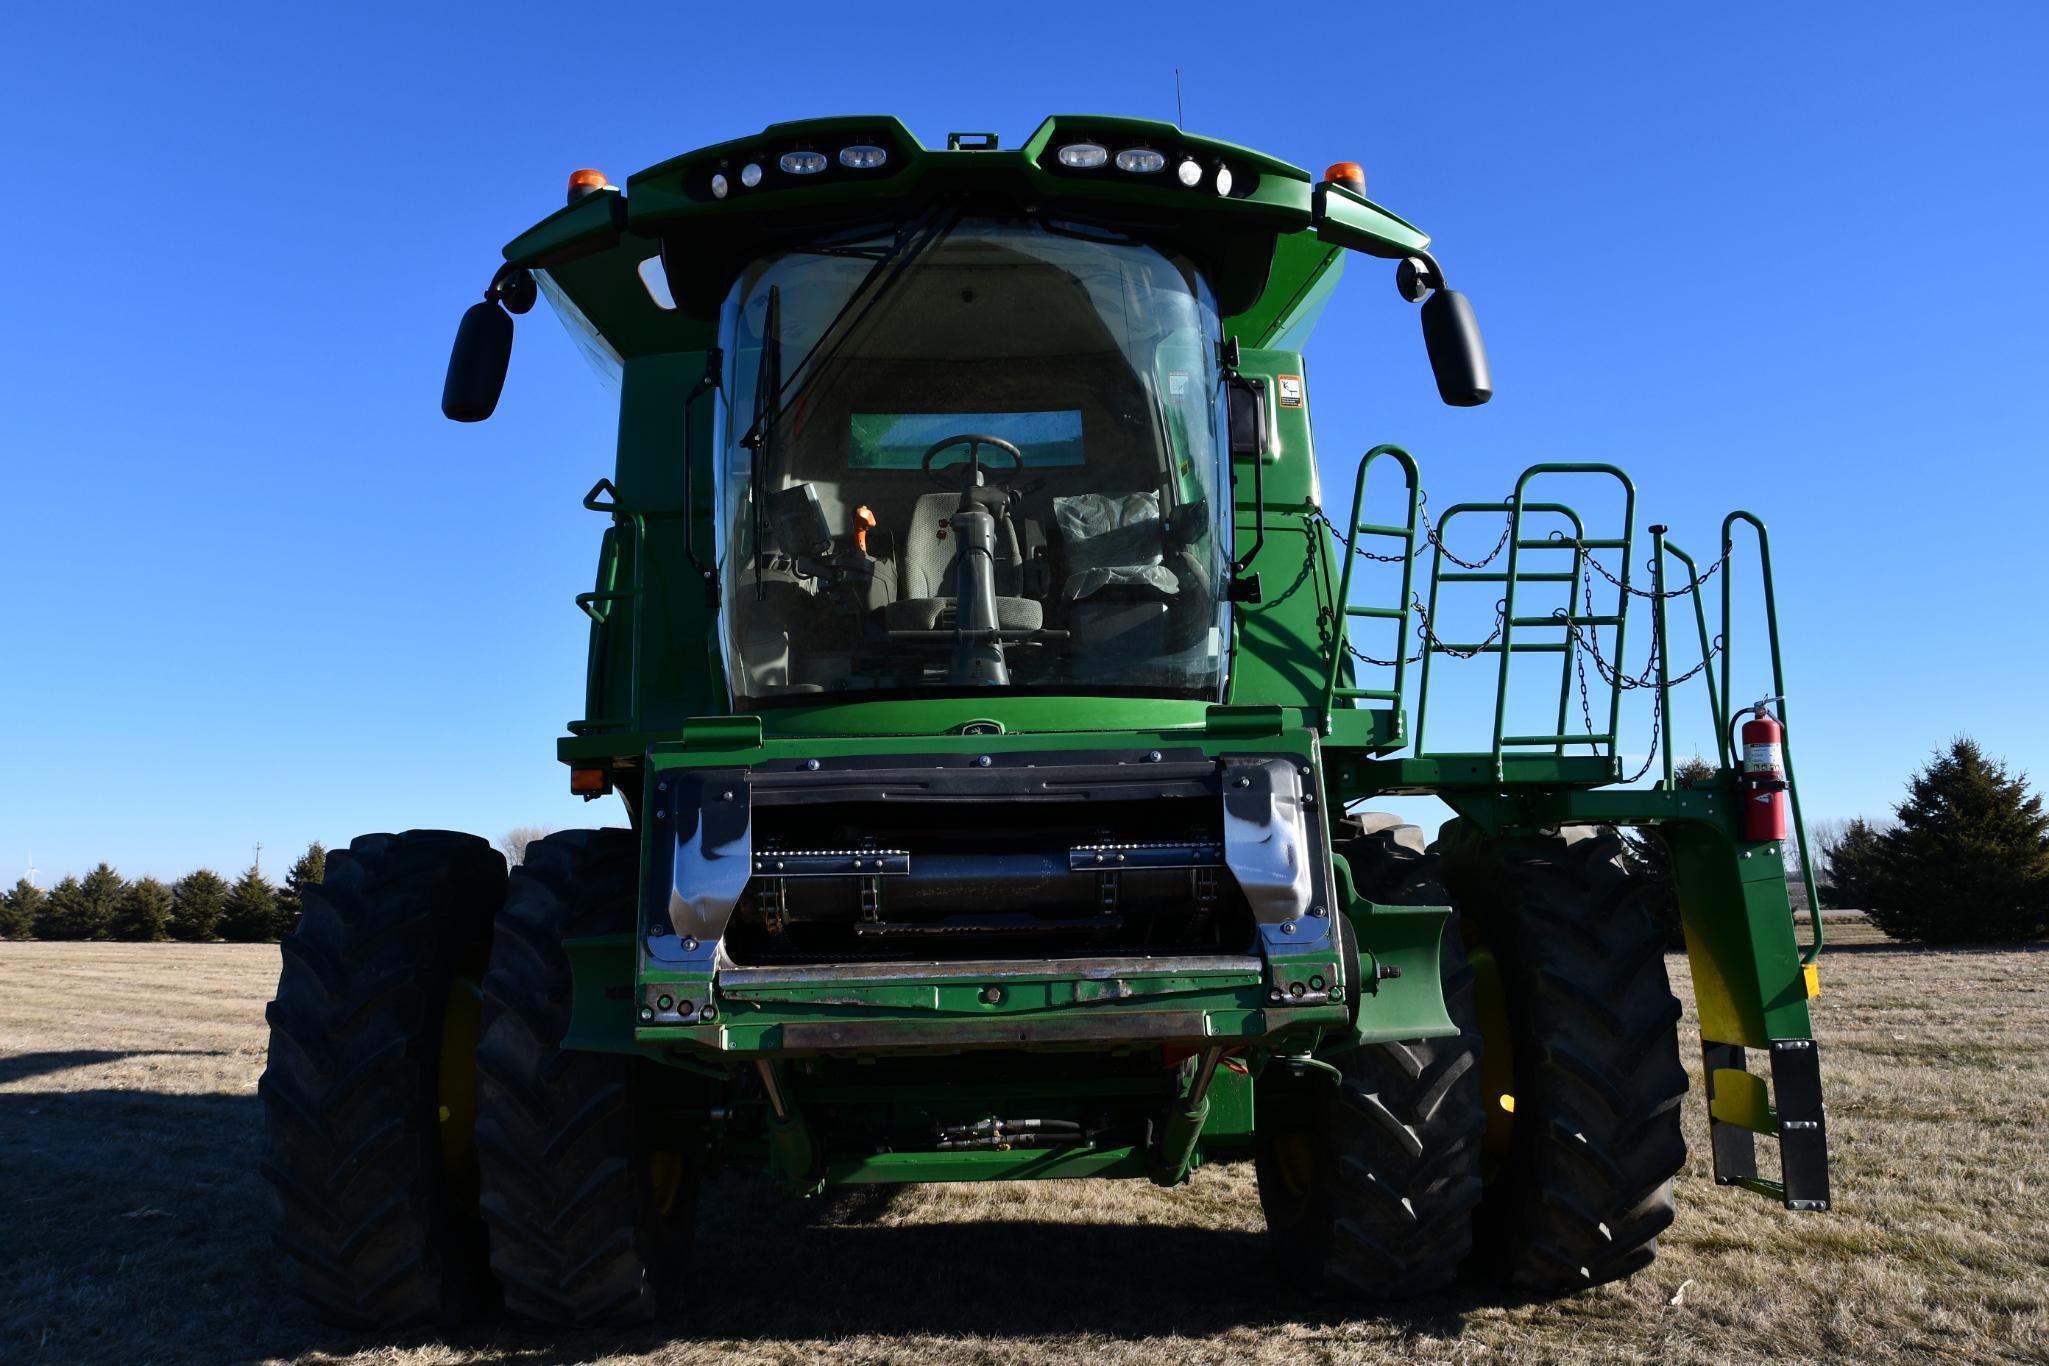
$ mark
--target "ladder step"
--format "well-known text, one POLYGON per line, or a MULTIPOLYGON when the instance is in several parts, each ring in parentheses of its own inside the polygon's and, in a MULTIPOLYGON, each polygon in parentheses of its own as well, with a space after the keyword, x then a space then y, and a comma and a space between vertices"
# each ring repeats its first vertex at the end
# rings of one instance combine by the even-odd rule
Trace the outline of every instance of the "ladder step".
POLYGON ((1415 533, 1413 528, 1364 523, 1357 523, 1357 532, 1362 533, 1413 541, 1415 533))
POLYGON ((1619 615, 1603 615, 1593 616, 1576 615, 1565 617, 1515 617, 1510 623, 1517 628, 1528 627, 1561 626, 1568 624, 1587 626, 1619 626, 1623 624, 1623 617, 1619 615))
POLYGON ((1520 746, 1573 744, 1614 744, 1614 737, 1612 733, 1596 734, 1504 736, 1500 742, 1505 746, 1511 745, 1520 746))
MULTIPOLYGON (((1504 647, 1499 643, 1469 644, 1454 642, 1435 642, 1430 647, 1434 652, 1467 655, 1478 653, 1498 653, 1504 647)), ((1568 648, 1564 642, 1525 642, 1517 641, 1509 647, 1513 653, 1562 653, 1568 648)))
POLYGON ((1378 619, 1399 620, 1406 616, 1406 609, 1362 606, 1346 606, 1344 610, 1346 616, 1378 619))
POLYGON ((1516 542, 1518 549, 1541 549, 1548 548, 1571 549, 1577 546, 1586 549, 1613 549, 1628 550, 1631 544, 1629 540, 1616 538, 1588 538, 1577 541, 1542 538, 1523 538, 1516 542))
POLYGON ((1333 696, 1343 699, 1378 701, 1396 703, 1402 701, 1402 694, 1393 691, 1350 688, 1341 688, 1333 691, 1333 696))

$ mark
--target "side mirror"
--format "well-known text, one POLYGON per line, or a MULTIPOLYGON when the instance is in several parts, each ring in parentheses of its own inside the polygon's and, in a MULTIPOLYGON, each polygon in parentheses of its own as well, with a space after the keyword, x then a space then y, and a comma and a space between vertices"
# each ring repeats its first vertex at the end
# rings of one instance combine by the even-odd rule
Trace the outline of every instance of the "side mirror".
POLYGON ((1266 413, 1262 388, 1257 382, 1232 374, 1226 377, 1230 455, 1235 456, 1263 457, 1268 450, 1266 413))
POLYGON ((1426 348, 1442 401, 1450 406, 1477 406, 1488 402, 1493 392, 1490 369, 1473 309, 1465 295, 1439 286, 1421 306, 1421 320, 1426 348))
POLYGON ((479 422, 491 416, 500 397, 509 363, 514 327, 511 316, 496 302, 488 300, 470 306, 461 320, 449 360, 442 399, 443 415, 458 422, 479 422))

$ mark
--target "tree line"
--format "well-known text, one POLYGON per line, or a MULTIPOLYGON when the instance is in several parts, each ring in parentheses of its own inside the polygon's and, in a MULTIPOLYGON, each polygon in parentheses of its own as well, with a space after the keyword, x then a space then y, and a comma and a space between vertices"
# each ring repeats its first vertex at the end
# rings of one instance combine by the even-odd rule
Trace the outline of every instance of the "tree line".
POLYGON ((1853 819, 1822 830, 1815 842, 1820 864, 1818 879, 1824 906, 1860 909, 1891 939, 1941 943, 2025 940, 2049 937, 2049 816, 2023 774, 2015 774, 1967 737, 1958 737, 1914 777, 1891 819, 1853 819))
MULTIPOLYGON (((2025 781, 1967 737, 1957 737, 1914 777, 1891 819, 1817 822, 1810 834, 1823 908, 1861 910, 1892 939, 1929 942, 2011 941, 2049 937, 2049 815, 2025 781)), ((281 886, 272 885, 254 865, 232 884, 210 870, 195 871, 167 886, 153 877, 127 882, 106 862, 45 892, 22 879, 0 899, 0 937, 75 940, 275 941, 296 926, 304 888, 323 880, 326 850, 316 841, 293 865, 281 886)), ((1625 856, 1675 946, 1684 943, 1669 855, 1654 831, 1626 831, 1625 856)), ((1721 781, 1719 770, 1695 756, 1674 771, 1679 786, 1698 787, 1721 781)), ((521 862, 526 845, 547 833, 537 826, 509 831, 500 844, 512 865, 521 862)), ((1788 874, 1796 909, 1806 909, 1795 846, 1788 840, 1788 874)))
POLYGON ((68 876, 46 891, 22 878, 0 898, 0 936, 10 939, 229 942, 276 942, 296 926, 305 888, 323 881, 326 850, 316 841, 293 864, 281 885, 272 884, 258 866, 253 865, 232 883, 208 868, 192 872, 168 884, 148 875, 130 882, 104 861, 83 877, 68 876))

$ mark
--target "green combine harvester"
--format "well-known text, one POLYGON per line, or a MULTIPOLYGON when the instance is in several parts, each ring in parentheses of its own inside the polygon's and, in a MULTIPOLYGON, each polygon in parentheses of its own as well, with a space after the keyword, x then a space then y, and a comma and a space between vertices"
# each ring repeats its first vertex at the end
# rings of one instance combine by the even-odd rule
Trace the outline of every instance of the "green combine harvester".
POLYGON ((278 1240, 292 1284, 326 1317, 360 1326, 449 1321, 490 1299, 550 1325, 645 1321, 682 1285, 701 1175, 721 1166, 764 1172, 797 1197, 851 1185, 1099 1177, 1181 1184, 1202 1164, 1250 1159, 1281 1264, 1358 1300, 1421 1295, 1476 1273, 1559 1294, 1638 1271, 1672 1217, 1685 1087, 1662 928, 1616 828, 1647 827, 1668 854, 1701 1018, 1715 1176, 1806 1210, 1828 1208, 1827 1142, 1809 1008, 1820 929, 1798 944, 1783 855, 1791 773, 1775 717, 1731 691, 1735 619, 1764 609, 1772 692, 1783 694, 1763 523, 1732 513, 1712 561, 1636 529, 1633 487, 1609 465, 1536 464, 1504 499, 1431 508, 1407 452, 1383 445, 1363 457, 1341 522, 1325 519, 1301 351, 1351 252, 1393 262, 1448 404, 1484 403, 1492 389, 1476 326, 1417 229, 1369 200, 1356 165, 1325 176, 1158 121, 1059 115, 1014 150, 972 133, 930 149, 881 116, 784 122, 610 182, 578 171, 566 206, 518 237, 459 331, 442 405, 459 422, 491 415, 519 315, 543 294, 621 399, 616 469, 583 499, 604 525, 591 590, 586 713, 557 744, 574 793, 620 796, 631 826, 550 834, 511 871, 483 839, 437 830, 363 836, 333 856, 284 952, 263 1095, 278 1240), (1674 690, 1696 678, 1718 739, 1718 770, 1632 785, 1620 747, 1623 692, 1644 689, 1667 735, 1674 690), (1362 803, 1430 793, 1457 812, 1436 839, 1362 803), (1777 1139, 1779 1177, 1759 1175, 1754 1135, 1777 1139), (1431 738, 1462 720, 1477 736, 1448 751, 1431 738), (1609 512, 1588 522, 1562 498, 1577 489, 1609 512), (1651 642, 1641 673, 1621 664, 1630 637, 1651 642))

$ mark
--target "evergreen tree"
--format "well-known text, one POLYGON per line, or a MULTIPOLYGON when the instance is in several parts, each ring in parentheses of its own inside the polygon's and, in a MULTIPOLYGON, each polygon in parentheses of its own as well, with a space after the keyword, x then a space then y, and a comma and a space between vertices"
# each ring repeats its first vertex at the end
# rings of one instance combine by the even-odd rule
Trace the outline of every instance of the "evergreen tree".
POLYGON ((33 927, 34 938, 45 940, 74 938, 71 929, 83 920, 84 914, 80 906, 82 892, 79 880, 75 875, 65 875, 42 900, 33 927))
POLYGON ((172 893, 155 877, 143 877, 127 887, 117 906, 109 934, 114 939, 135 942, 158 942, 169 938, 168 928, 172 907, 172 893))
POLYGON ((1824 884, 1820 888, 1825 906, 1837 909, 1868 910, 1872 905, 1874 889, 1882 875, 1882 833, 1862 817, 1850 820, 1836 836, 1821 845, 1826 867, 1824 884))
POLYGON ((79 907, 81 890, 77 876, 68 874, 55 884, 41 901, 33 928, 34 937, 43 940, 70 938, 70 927, 83 917, 79 907))
POLYGON ((278 939, 276 890, 263 875, 259 867, 252 865, 235 884, 228 896, 219 927, 221 937, 231 942, 261 942, 278 939))
POLYGON ((321 842, 313 841, 288 872, 283 887, 277 892, 277 933, 280 938, 294 929, 303 910, 303 892, 306 886, 319 884, 324 879, 325 849, 321 842))
POLYGON ((225 880, 210 869, 201 869, 185 876, 173 884, 171 913, 168 928, 173 938, 189 942, 209 942, 217 937, 221 920, 225 912, 230 890, 225 880))
POLYGON ((103 861, 87 874, 81 885, 90 933, 81 937, 96 939, 109 938, 119 912, 121 902, 127 890, 127 884, 111 866, 103 861))
POLYGON ((41 917, 36 927, 36 938, 57 940, 97 940, 108 938, 125 886, 123 879, 107 864, 102 862, 82 880, 69 875, 58 884, 43 905, 41 917))
POLYGON ((46 898, 45 893, 24 877, 18 880, 13 889, 0 898, 0 936, 13 940, 27 939, 32 936, 46 898))
POLYGON ((1879 874, 1871 890, 1870 918, 1891 938, 1935 942, 2037 938, 2049 933, 2049 821, 2038 796, 2028 793, 2024 776, 2014 776, 1967 737, 1959 737, 1912 780, 1907 798, 1896 808, 1899 824, 1880 838, 1879 874))

